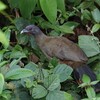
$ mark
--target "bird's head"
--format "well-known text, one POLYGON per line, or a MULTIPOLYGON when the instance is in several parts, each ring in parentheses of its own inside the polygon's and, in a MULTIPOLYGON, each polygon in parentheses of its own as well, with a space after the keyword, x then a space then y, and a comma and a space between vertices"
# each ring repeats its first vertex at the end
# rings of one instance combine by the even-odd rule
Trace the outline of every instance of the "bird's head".
POLYGON ((41 32, 41 31, 37 26, 33 25, 29 25, 25 27, 21 32, 22 33, 29 33, 35 35, 42 33, 41 32))

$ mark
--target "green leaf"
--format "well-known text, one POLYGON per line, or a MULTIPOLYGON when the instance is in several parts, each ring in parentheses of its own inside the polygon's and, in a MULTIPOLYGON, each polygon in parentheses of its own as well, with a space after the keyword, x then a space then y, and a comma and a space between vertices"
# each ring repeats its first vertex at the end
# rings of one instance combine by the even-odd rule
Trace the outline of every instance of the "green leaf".
POLYGON ((19 79, 32 76, 35 74, 34 72, 28 69, 22 68, 19 68, 11 70, 5 74, 5 79, 8 79, 6 80, 11 79, 19 79))
POLYGON ((85 83, 90 83, 91 81, 89 77, 90 76, 88 76, 84 74, 82 78, 82 81, 85 83))
POLYGON ((80 11, 82 12, 82 17, 81 15, 82 20, 86 19, 87 20, 91 20, 91 12, 85 9, 85 10, 80 11))
POLYGON ((91 87, 89 87, 85 89, 86 91, 86 93, 89 99, 92 100, 92 98, 95 98, 96 96, 94 89, 91 87))
POLYGON ((9 66, 10 66, 10 68, 16 65, 17 65, 17 63, 22 59, 20 58, 16 60, 15 58, 12 62, 11 62, 9 66))
POLYGON ((50 68, 55 67, 58 65, 58 59, 54 57, 51 59, 50 59, 48 67, 50 68))
POLYGON ((79 23, 73 21, 69 21, 63 24, 64 25, 65 25, 71 28, 72 29, 73 29, 79 25, 79 23))
POLYGON ((90 85, 87 83, 83 83, 81 84, 77 87, 81 87, 82 88, 88 86, 86 85, 90 85))
POLYGON ((31 70, 34 72, 38 67, 38 65, 34 64, 36 63, 30 62, 24 67, 31 70))
POLYGON ((2 2, 0 0, 0 11, 4 10, 5 8, 6 10, 6 5, 2 2))
POLYGON ((14 20, 14 21, 16 28, 20 31, 28 25, 30 24, 29 21, 21 17, 17 18, 14 20))
POLYGON ((72 31, 74 30, 70 28, 72 27, 70 27, 65 24, 64 25, 58 26, 58 28, 61 32, 68 33, 75 33, 72 31))
POLYGON ((32 11, 34 10, 37 2, 37 0, 19 0, 19 8, 23 17, 26 18, 30 18, 31 16, 32 11))
POLYGON ((99 47, 98 47, 97 43, 99 43, 99 39, 97 37, 91 36, 81 35, 80 37, 79 35, 78 41, 79 39, 79 43, 78 43, 80 47, 81 49, 82 47, 82 49, 86 54, 88 57, 91 57, 96 55, 100 53, 99 47))
POLYGON ((56 87, 57 89, 59 85, 60 87, 60 80, 58 75, 54 74, 50 75, 44 79, 44 85, 48 90, 52 91, 56 89, 56 87))
POLYGON ((1 67, 8 63, 8 61, 4 61, 0 62, 0 67, 1 67))
POLYGON ((1 50, 0 51, 0 63, 3 58, 3 55, 5 51, 5 49, 1 50))
POLYGON ((63 12, 61 13, 65 13, 65 0, 57 0, 57 5, 58 9, 59 9, 63 12))
POLYGON ((0 95, 2 93, 4 84, 4 78, 2 74, 0 72, 0 95))
POLYGON ((69 94, 65 92, 61 91, 58 91, 57 90, 49 92, 46 98, 46 100, 73 100, 72 96, 69 94))
POLYGON ((97 32, 100 28, 100 24, 96 24, 94 25, 93 26, 91 31, 93 32, 91 33, 97 32))
POLYGON ((47 91, 43 86, 39 85, 35 86, 32 90, 32 96, 34 99, 38 99, 43 97, 47 95, 47 91))
POLYGON ((95 9, 91 12, 93 17, 95 21, 95 22, 100 23, 100 10, 96 8, 97 9, 95 9))
MULTIPOLYGON (((94 71, 96 75, 98 80, 100 80, 100 62, 98 62, 94 65, 93 66, 93 71, 94 71)), ((100 56, 99 55, 99 57, 100 57, 100 56)))
POLYGON ((21 46, 20 45, 16 45, 13 49, 11 53, 10 58, 25 58, 26 56, 26 55, 23 50, 21 46))
POLYGON ((65 64, 58 64, 54 69, 53 73, 56 74, 58 74, 60 78, 61 83, 62 82, 68 79, 71 74, 73 70, 72 68, 65 64))
POLYGON ((19 1, 21 0, 7 0, 10 5, 11 8, 18 8, 19 6, 19 1))
POLYGON ((51 23, 55 23, 56 22, 57 14, 57 0, 40 0, 40 4, 43 11, 43 12, 47 18, 51 23))
POLYGON ((17 34, 17 39, 19 44, 27 45, 25 44, 27 44, 29 40, 29 36, 26 34, 17 34))
POLYGON ((6 49, 7 47, 8 49, 9 43, 9 38, 8 40, 6 36, 0 29, 0 41, 6 49))
POLYGON ((10 56, 10 58, 26 58, 26 56, 24 52, 18 51, 13 51, 10 56))
POLYGON ((98 83, 100 81, 94 81, 89 84, 94 85, 98 83))
POLYGON ((83 9, 90 8, 88 7, 94 6, 93 3, 93 1, 85 1, 81 3, 78 7, 78 8, 83 9))

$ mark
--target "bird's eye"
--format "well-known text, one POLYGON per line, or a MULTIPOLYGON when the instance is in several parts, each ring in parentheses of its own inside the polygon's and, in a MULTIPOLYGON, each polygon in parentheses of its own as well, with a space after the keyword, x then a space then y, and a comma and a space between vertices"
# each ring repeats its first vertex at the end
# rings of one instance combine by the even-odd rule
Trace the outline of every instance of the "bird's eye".
POLYGON ((31 31, 33 29, 31 28, 27 29, 31 31))

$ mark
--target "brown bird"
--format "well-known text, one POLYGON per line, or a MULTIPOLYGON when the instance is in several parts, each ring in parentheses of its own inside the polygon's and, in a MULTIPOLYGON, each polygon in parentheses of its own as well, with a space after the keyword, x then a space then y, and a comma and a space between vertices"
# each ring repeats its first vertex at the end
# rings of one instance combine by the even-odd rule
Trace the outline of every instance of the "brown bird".
MULTIPOLYGON (((96 80, 96 76, 93 72, 87 65, 86 62, 87 64, 88 59, 86 55, 82 50, 82 49, 78 47, 79 46, 66 38, 58 36, 56 37, 50 36, 46 36, 37 26, 33 25, 27 25, 29 26, 25 26, 27 27, 20 32, 23 33, 29 33, 33 35, 34 35, 37 45, 39 46, 42 51, 46 56, 49 60, 50 59, 54 57, 58 58, 61 63, 64 63, 71 66, 74 70, 74 74, 76 79, 81 80, 82 80, 83 73, 84 74, 86 74, 90 77, 91 81, 95 81, 96 80)), ((97 91, 98 91, 99 88, 100 90, 100 83, 99 83, 94 86, 97 91)))

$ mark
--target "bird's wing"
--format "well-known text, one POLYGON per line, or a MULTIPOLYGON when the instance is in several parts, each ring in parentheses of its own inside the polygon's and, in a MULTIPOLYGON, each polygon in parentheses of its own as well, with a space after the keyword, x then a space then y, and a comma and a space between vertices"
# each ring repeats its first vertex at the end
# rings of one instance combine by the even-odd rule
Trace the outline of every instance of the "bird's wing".
POLYGON ((52 37, 54 38, 50 38, 46 40, 44 44, 41 48, 43 52, 46 52, 44 53, 50 57, 54 57, 54 56, 58 58, 59 59, 64 60, 79 61, 79 62, 82 61, 86 61, 87 59, 87 57, 83 51, 74 43, 67 39, 63 37, 52 37))

